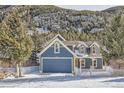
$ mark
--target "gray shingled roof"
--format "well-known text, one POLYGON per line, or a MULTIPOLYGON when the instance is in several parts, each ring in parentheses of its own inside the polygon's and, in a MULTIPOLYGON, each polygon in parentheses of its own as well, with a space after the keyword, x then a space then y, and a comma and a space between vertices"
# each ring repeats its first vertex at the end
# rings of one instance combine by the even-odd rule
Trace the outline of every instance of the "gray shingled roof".
POLYGON ((101 46, 99 42, 98 41, 89 41, 85 42, 81 41, 64 41, 62 42, 66 45, 78 45, 84 43, 88 46, 92 45, 94 42, 98 43, 100 46, 101 46))
MULTIPOLYGON (((77 46, 83 43, 84 43, 89 47, 95 42, 99 45, 101 49, 102 49, 108 53, 110 52, 106 49, 106 47, 102 45, 99 41, 85 41, 87 42, 81 41, 61 41, 66 45, 68 45, 73 46, 73 45, 77 46)), ((44 44, 45 47, 50 43, 56 38, 57 38, 58 35, 59 37, 58 33, 55 37, 54 35, 54 38, 46 43, 47 44, 44 44)), ((62 35, 60 35, 60 36, 61 36, 62 35)))
POLYGON ((83 42, 88 46, 89 46, 95 41, 86 41, 88 42, 83 42))
POLYGON ((80 44, 80 41, 64 41, 62 42, 66 45, 76 45, 80 44))
MULTIPOLYGON (((109 53, 109 52, 104 45, 103 45, 98 41, 86 41, 88 42, 83 42, 89 47, 90 46, 95 42, 99 45, 101 49, 102 49, 108 53, 109 53)), ((64 41, 62 42, 66 45, 76 45, 76 46, 80 44, 82 44, 83 41, 64 41)))

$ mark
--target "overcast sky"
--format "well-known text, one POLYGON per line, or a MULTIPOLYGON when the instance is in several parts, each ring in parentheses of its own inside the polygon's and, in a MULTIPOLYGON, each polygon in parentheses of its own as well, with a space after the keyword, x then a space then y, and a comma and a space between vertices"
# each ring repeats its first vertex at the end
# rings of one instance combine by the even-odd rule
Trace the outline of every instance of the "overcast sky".
POLYGON ((57 5, 60 7, 69 9, 82 10, 94 10, 98 11, 103 10, 114 6, 112 5, 57 5))

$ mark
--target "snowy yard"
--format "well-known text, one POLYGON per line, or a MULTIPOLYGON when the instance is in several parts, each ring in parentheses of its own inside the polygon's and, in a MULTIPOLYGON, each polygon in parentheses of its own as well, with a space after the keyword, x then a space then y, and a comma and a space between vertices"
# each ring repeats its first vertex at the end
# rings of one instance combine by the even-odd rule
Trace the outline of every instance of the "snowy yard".
POLYGON ((29 87, 34 88, 43 88, 41 87, 50 88, 48 87, 53 88, 62 87, 64 88, 71 87, 69 88, 73 87, 78 88, 83 87, 81 88, 92 87, 124 87, 124 77, 111 77, 105 76, 107 77, 99 76, 74 76, 71 74, 46 74, 42 75, 38 74, 27 74, 29 75, 25 75, 25 77, 22 77, 17 79, 10 77, 12 78, 8 78, 4 80, 0 80, 0 87, 19 87, 24 88, 26 87, 31 88, 29 87))

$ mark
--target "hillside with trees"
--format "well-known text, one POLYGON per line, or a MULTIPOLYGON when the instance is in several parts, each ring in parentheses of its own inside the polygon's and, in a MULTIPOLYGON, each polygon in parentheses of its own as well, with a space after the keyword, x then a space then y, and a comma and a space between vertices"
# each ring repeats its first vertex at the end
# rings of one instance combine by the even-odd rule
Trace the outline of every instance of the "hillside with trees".
MULTIPOLYGON (((17 9, 18 14, 22 16, 20 16, 21 23, 19 22, 21 25, 24 24, 26 25, 26 29, 27 33, 24 35, 26 35, 30 36, 34 44, 31 48, 32 52, 32 55, 29 57, 30 53, 31 51, 26 51, 29 52, 27 55, 24 56, 25 58, 30 58, 31 62, 29 60, 25 65, 30 64, 28 65, 33 64, 32 62, 37 62, 37 58, 36 53, 37 53, 43 49, 45 44, 58 33, 62 35, 65 39, 70 40, 90 41, 98 41, 108 48, 106 49, 110 52, 106 54, 102 50, 104 58, 107 62, 112 59, 114 58, 119 59, 123 59, 124 57, 124 37, 123 39, 124 33, 123 29, 124 25, 122 6, 121 9, 117 7, 112 8, 101 11, 93 11, 85 10, 79 11, 68 9, 64 9, 59 7, 53 6, 45 6, 41 5, 43 6, 0 6, 0 11, 1 33, 1 37, 3 36, 2 33, 6 32, 3 30, 9 31, 8 29, 6 30, 6 28, 3 23, 10 14, 15 9, 17 9), (109 10, 115 11, 117 12, 112 12, 109 10)), ((8 28, 11 30, 15 28, 14 32, 15 31, 22 31, 21 28, 16 27, 17 23, 11 19, 11 20, 13 24, 14 28, 8 28)), ((5 23, 10 25, 9 21, 5 21, 5 23)), ((12 37, 12 41, 16 41, 12 37)), ((6 51, 5 47, 0 47, 1 48, 5 49, 6 51)), ((0 44, 1 45, 3 41, 1 41, 0 44)), ((8 45, 5 46, 9 46, 8 41, 7 43, 8 45)), ((18 45, 18 42, 14 42, 12 43, 17 43, 18 45)), ((16 52, 13 53, 19 52, 14 49, 16 52)), ((7 40, 5 36, 5 41, 7 40)), ((25 46, 25 48, 30 46, 25 46)), ((15 58, 20 58, 19 56, 15 58)), ((23 56, 23 54, 22 54, 21 58, 23 56)), ((24 42, 26 41, 21 41, 24 42)))
MULTIPOLYGON (((42 6, 0 6, 1 15, 0 18, 1 20, 5 18, 3 17, 10 11, 14 8, 18 8, 20 12, 22 12, 24 14, 23 18, 27 23, 31 24, 33 20, 34 21, 36 22, 36 27, 39 32, 43 32, 60 31, 70 31, 72 28, 74 31, 83 32, 92 32, 92 33, 96 32, 103 31, 105 24, 110 24, 111 14, 105 12, 95 11, 84 10, 80 11, 73 10, 69 9, 65 9, 55 6, 47 6, 40 5, 42 6)), ((30 29, 30 24, 29 26, 30 29)))

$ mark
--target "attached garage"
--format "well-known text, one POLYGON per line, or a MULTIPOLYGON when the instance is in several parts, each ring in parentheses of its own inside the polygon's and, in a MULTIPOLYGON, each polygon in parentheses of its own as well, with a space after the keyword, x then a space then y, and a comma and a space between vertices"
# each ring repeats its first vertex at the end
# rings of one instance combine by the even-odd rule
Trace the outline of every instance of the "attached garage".
POLYGON ((72 51, 65 45, 64 44, 64 43, 57 38, 54 40, 45 48, 39 53, 39 63, 40 63, 39 67, 40 67, 39 69, 41 73, 72 73, 74 71, 73 60, 74 56, 77 56, 72 52, 74 51, 72 51))
POLYGON ((42 60, 43 62, 42 66, 43 64, 43 70, 42 68, 44 74, 45 73, 72 73, 72 59, 70 58, 64 58, 66 59, 62 58, 64 59, 58 58, 60 59, 52 58, 47 59, 49 58, 45 58, 42 60))

